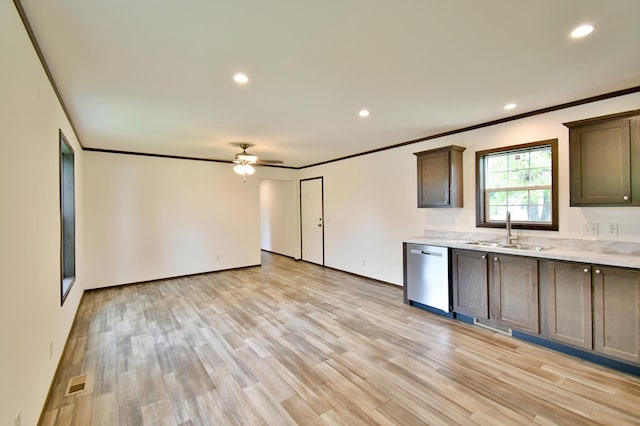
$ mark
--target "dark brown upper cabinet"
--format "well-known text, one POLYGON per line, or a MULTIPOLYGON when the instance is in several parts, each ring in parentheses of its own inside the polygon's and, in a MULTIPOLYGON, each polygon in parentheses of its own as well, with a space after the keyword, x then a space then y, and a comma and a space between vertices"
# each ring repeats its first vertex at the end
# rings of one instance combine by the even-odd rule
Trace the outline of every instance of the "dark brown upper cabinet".
POLYGON ((452 145, 446 147, 414 153, 417 157, 417 191, 419 208, 442 208, 463 207, 463 166, 462 153, 467 148, 452 145))
POLYGON ((627 112, 584 120, 564 123, 569 129, 570 171, 570 206, 640 206, 640 109, 627 112))

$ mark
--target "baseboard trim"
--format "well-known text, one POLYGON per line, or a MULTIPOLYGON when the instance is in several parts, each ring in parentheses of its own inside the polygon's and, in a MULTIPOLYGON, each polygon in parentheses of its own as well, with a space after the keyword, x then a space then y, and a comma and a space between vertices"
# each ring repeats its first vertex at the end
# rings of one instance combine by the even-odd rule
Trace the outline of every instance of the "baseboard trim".
POLYGON ((288 258, 296 261, 300 261, 301 259, 295 257, 272 251, 264 249, 261 249, 261 251, 267 253, 276 255, 288 258))
POLYGON ((260 267, 262 264, 255 264, 253 265, 249 265, 231 268, 222 269, 206 271, 188 274, 172 276, 158 278, 147 280, 125 283, 109 285, 102 287, 87 289, 84 291, 97 291, 105 289, 127 286, 152 283, 162 281, 174 279, 186 278, 215 273, 222 272, 230 271, 239 270, 256 267, 260 267))
POLYGON ((413 301, 410 300, 408 304, 411 306, 418 308, 425 311, 445 317, 450 318, 454 318, 454 313, 452 312, 447 312, 431 306, 425 305, 421 303, 413 301))
POLYGON ((640 376, 640 366, 635 365, 614 359, 609 358, 595 353, 566 345, 539 337, 513 330, 512 336, 519 339, 569 355, 595 363, 609 368, 638 376, 640 376))
MULTIPOLYGON (((512 329, 510 335, 515 338, 571 356, 591 362, 608 368, 637 376, 640 376, 640 366, 632 364, 619 360, 606 357, 587 350, 574 347, 550 340, 546 338, 529 334, 516 330, 512 329)), ((456 320, 464 322, 468 324, 477 326, 482 324, 476 323, 473 317, 457 313, 453 315, 456 320)))
MULTIPOLYGON (((369 280, 379 284, 382 284, 387 286, 391 286, 395 288, 401 289, 404 287, 401 285, 399 285, 388 282, 359 274, 329 266, 315 264, 317 265, 325 267, 325 268, 340 272, 360 278, 369 280)), ((307 262, 310 263, 314 264, 316 263, 311 262, 307 262)))
POLYGON ((475 325, 475 321, 474 317, 469 316, 459 313, 455 313, 454 311, 454 319, 471 325, 475 325))

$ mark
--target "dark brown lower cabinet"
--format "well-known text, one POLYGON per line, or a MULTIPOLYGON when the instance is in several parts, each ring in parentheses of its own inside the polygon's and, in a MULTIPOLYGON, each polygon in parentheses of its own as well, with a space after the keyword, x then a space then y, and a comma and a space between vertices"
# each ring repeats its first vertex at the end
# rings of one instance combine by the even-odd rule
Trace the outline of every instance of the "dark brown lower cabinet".
POLYGON ((539 317, 537 260, 528 257, 486 253, 477 251, 452 249, 453 311, 480 319, 488 319, 495 320, 509 327, 533 333, 539 333, 539 317))
POLYGON ((453 312, 471 316, 476 318, 489 319, 488 281, 487 278, 487 254, 482 252, 465 250, 452 250, 452 257, 451 261, 453 288, 453 312))
POLYGON ((640 362, 640 271, 630 270, 619 268, 594 266, 592 271, 593 293, 593 303, 594 349, 604 354, 636 363, 640 362))
POLYGON ((543 294, 543 335, 550 339, 596 352, 608 356, 640 364, 640 271, 621 268, 557 261, 540 261, 541 279, 540 283, 543 294))
POLYGON ((544 336, 556 341, 590 350, 592 349, 592 294, 591 265, 556 261, 540 261, 540 282, 542 307, 541 311, 544 336))
POLYGON ((539 297, 538 274, 538 260, 533 258, 500 254, 491 254, 489 273, 490 303, 490 318, 513 328, 533 333, 539 333, 539 297))
POLYGON ((541 335, 541 337, 597 353, 608 357, 640 364, 640 270, 533 258, 523 256, 489 253, 472 250, 452 249, 452 266, 453 311, 480 319, 488 319, 517 330, 541 335))

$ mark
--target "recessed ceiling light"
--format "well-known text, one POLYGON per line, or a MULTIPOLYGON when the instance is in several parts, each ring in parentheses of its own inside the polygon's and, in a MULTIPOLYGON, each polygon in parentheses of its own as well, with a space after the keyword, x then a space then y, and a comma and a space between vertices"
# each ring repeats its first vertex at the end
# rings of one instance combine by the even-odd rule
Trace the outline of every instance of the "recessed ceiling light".
POLYGON ((241 73, 238 73, 233 76, 234 81, 238 83, 239 84, 246 84, 249 80, 247 76, 245 74, 241 73))
POLYGON ((594 29, 593 25, 587 24, 586 24, 576 27, 570 34, 572 38, 580 38, 585 36, 591 33, 594 29))
POLYGON ((504 106, 505 111, 506 110, 511 110, 517 107, 518 106, 514 103, 509 103, 504 106))
POLYGON ((368 110, 364 109, 359 111, 359 116, 365 118, 363 117, 367 117, 371 114, 370 113, 368 110))

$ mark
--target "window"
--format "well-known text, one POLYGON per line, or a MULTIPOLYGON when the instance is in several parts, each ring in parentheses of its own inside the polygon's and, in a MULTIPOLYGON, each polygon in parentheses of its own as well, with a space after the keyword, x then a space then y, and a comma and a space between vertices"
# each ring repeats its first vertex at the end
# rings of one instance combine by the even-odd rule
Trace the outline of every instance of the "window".
POLYGON ((60 200, 61 234, 61 305, 63 304, 75 280, 75 193, 74 170, 74 152, 72 148, 66 140, 61 130, 59 132, 59 159, 60 181, 60 200))
POLYGON ((557 181, 557 139, 476 152, 477 170, 477 227, 505 227, 507 210, 511 213, 512 227, 521 229, 558 230, 557 181))

